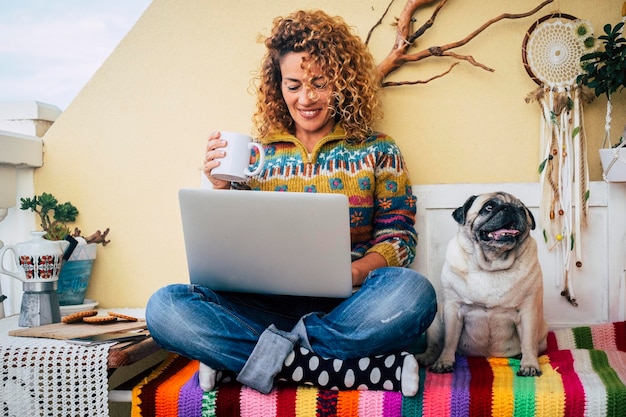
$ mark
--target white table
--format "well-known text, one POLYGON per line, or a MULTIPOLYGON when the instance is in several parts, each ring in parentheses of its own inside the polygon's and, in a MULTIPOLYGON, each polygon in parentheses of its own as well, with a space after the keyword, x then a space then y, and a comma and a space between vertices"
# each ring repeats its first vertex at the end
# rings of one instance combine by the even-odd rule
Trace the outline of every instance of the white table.
MULTIPOLYGON (((109 362, 109 352, 113 344, 104 344, 88 346, 81 346, 54 339, 9 336, 8 331, 18 329, 18 314, 0 320, 0 356, 2 360, 0 368, 0 405, 7 408, 2 410, 3 416, 25 417, 30 416, 74 416, 105 417, 109 415, 108 403, 109 377, 111 369, 109 362)), ((129 356, 131 362, 153 353, 159 349, 152 343, 141 354, 129 356)), ((143 318, 143 309, 117 309, 114 311, 143 318)))

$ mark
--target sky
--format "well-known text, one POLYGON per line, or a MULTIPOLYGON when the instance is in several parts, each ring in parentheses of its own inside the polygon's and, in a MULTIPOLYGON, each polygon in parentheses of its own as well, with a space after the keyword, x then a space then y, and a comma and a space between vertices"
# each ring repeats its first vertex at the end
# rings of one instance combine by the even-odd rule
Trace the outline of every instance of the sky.
POLYGON ((112 52, 150 4, 152 0, 0 0, 0 101, 37 101, 53 105, 65 110, 70 103, 112 52))

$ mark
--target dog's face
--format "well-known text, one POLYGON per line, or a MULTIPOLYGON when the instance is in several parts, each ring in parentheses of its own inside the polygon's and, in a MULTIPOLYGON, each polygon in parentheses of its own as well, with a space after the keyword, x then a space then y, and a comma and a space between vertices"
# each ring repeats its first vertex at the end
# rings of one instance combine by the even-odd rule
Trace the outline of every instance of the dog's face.
POLYGON ((495 255, 509 251, 519 246, 529 235, 531 230, 535 228, 535 221, 533 215, 523 203, 512 195, 504 192, 495 192, 470 197, 464 204, 453 212, 453 217, 461 227, 463 234, 474 243, 479 245, 483 252, 488 252, 495 255))

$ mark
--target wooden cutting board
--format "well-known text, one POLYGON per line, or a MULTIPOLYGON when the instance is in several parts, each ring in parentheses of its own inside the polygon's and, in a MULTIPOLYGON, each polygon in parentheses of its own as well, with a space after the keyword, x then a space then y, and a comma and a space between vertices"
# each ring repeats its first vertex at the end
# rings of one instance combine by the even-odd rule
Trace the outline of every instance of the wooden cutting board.
POLYGON ((9 331, 10 336, 32 337, 58 339, 62 340, 80 337, 84 337, 106 333, 115 332, 127 331, 146 328, 146 324, 145 320, 140 320, 135 322, 118 320, 114 322, 103 324, 75 323, 70 324, 62 323, 56 323, 34 327, 18 329, 9 331))

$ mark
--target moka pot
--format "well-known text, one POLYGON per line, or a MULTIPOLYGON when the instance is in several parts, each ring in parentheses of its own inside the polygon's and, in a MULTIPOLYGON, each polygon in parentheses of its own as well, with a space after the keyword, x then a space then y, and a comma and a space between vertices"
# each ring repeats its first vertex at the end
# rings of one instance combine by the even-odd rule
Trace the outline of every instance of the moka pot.
POLYGON ((13 277, 23 282, 23 288, 24 292, 22 300, 18 325, 22 327, 31 327, 60 322, 61 317, 58 297, 56 292, 59 273, 61 268, 63 255, 69 244, 69 241, 52 241, 42 238, 47 232, 31 232, 33 238, 29 241, 12 245, 7 245, 0 249, 0 272, 13 277), (13 261, 16 271, 11 271, 4 268, 4 259, 7 252, 13 252, 13 261))

